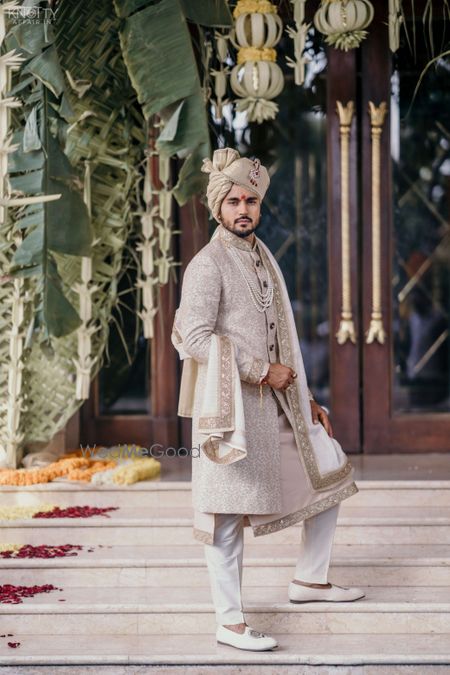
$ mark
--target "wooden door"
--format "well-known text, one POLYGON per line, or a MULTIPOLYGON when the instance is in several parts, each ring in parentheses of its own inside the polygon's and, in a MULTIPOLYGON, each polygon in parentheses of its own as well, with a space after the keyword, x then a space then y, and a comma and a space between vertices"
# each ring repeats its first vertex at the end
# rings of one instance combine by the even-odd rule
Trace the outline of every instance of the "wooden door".
MULTIPOLYGON (((330 311, 330 372, 332 420, 337 436, 349 452, 379 453, 448 451, 450 447, 450 370, 449 347, 450 287, 449 207, 450 201, 450 84, 448 66, 429 69, 412 103, 414 90, 422 70, 431 57, 425 45, 421 13, 425 3, 418 3, 415 23, 417 51, 416 58, 411 54, 403 30, 399 52, 390 52, 386 8, 377 5, 374 21, 361 47, 346 54, 333 49, 327 49, 328 234, 330 243, 328 260, 330 311)), ((439 16, 431 24, 435 44, 448 49, 449 34, 439 16)), ((407 28, 413 44, 412 16, 406 12, 407 28)))
MULTIPOLYGON (((346 52, 327 47, 312 26, 308 32, 307 49, 309 61, 303 86, 295 86, 292 69, 285 64, 293 46, 285 35, 277 48, 286 86, 277 101, 280 109, 275 119, 260 125, 250 124, 234 112, 210 123, 217 144, 238 148, 242 155, 258 156, 269 171, 271 182, 263 204, 258 236, 269 246, 281 266, 291 299, 309 383, 319 402, 329 408, 335 433, 347 453, 379 453, 444 451, 450 449, 449 342, 450 286, 449 231, 450 185, 450 84, 445 67, 430 70, 408 117, 408 107, 422 68, 430 57, 425 50, 421 12, 425 2, 416 0, 417 60, 411 56, 402 30, 402 45, 395 55, 388 48, 387 3, 376 3, 376 13, 368 35, 357 50, 346 52), (374 105, 371 119, 369 103, 374 105)), ((166 287, 160 328, 150 360, 148 409, 138 415, 104 416, 94 395, 85 419, 89 439, 109 443, 125 428, 138 443, 150 438, 189 444, 190 420, 177 421, 176 413, 180 363, 170 341, 171 320, 179 298, 179 286, 166 287)), ((180 241, 176 254, 182 263, 178 279, 192 256, 207 242, 215 227, 198 200, 180 210, 180 241)), ((442 22, 436 17, 433 26, 436 44, 445 44, 442 22)), ((309 23, 318 3, 306 7, 309 23)), ((283 4, 284 21, 291 18, 283 4)), ((409 35, 412 25, 407 13, 409 35)))
MULTIPOLYGON (((450 349, 449 332, 450 310, 450 78, 447 66, 439 65, 428 70, 412 103, 413 94, 421 72, 431 57, 424 45, 424 32, 419 12, 415 24, 418 46, 416 60, 411 54, 402 31, 401 48, 392 56, 389 48, 385 17, 379 15, 361 52, 360 74, 361 94, 361 251, 362 383, 363 415, 362 444, 367 453, 450 451, 450 349), (382 343, 380 330, 386 333, 382 343)), ((431 23, 435 46, 449 44, 450 31, 444 25, 439 14, 431 23)), ((407 14, 407 27, 412 37, 413 17, 407 14)))

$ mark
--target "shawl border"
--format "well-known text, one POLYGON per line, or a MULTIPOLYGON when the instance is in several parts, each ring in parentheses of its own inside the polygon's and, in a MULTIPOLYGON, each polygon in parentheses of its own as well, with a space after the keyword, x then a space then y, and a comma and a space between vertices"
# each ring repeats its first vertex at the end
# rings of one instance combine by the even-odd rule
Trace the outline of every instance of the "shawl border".
MULTIPOLYGON (((346 463, 340 468, 321 474, 318 466, 302 412, 297 387, 289 387, 285 392, 294 420, 293 429, 297 446, 313 488, 318 491, 325 490, 337 483, 341 482, 351 472, 353 467, 348 457, 346 463)), ((286 315, 283 305, 278 279, 272 264, 263 248, 260 247, 261 255, 271 275, 274 285, 274 296, 277 312, 278 331, 277 330, 281 362, 295 369, 293 361, 292 351, 290 343, 286 315)))

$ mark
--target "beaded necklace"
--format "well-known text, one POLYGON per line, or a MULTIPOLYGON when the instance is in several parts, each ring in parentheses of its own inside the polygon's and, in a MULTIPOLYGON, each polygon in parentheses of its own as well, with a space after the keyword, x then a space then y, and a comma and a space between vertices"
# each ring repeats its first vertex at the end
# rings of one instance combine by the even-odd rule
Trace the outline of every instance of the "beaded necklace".
POLYGON ((249 291, 252 301, 258 311, 263 312, 272 304, 274 289, 272 281, 270 279, 266 290, 262 292, 253 278, 249 276, 241 257, 237 250, 231 245, 228 249, 232 258, 242 275, 249 291))

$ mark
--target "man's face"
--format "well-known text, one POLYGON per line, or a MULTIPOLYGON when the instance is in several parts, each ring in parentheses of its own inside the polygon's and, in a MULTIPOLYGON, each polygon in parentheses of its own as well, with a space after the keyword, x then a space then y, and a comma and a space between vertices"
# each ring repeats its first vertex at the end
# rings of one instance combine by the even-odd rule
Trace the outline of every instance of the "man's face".
POLYGON ((254 192, 234 184, 222 202, 220 213, 222 225, 240 237, 247 237, 252 234, 259 224, 261 200, 254 192))

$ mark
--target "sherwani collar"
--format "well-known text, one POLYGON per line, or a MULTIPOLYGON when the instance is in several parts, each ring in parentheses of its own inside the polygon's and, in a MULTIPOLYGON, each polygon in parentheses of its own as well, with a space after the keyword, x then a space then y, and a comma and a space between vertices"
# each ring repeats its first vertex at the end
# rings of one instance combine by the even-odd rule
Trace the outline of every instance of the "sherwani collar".
POLYGON ((233 246, 249 252, 253 252, 257 250, 257 239, 255 234, 254 237, 253 244, 247 240, 237 235, 226 228, 222 224, 218 225, 219 233, 220 238, 226 243, 233 246))

